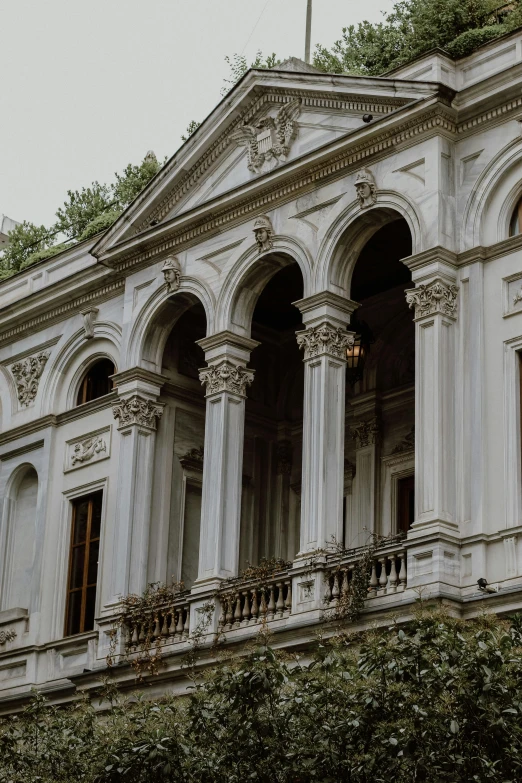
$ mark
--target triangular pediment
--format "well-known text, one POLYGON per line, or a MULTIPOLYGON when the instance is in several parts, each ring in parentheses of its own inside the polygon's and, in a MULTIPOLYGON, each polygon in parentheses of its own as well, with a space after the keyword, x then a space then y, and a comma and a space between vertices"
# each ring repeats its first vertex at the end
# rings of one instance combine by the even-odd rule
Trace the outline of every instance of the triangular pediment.
POLYGON ((95 246, 92 252, 99 258, 116 246, 170 220, 249 184, 256 186, 265 176, 350 133, 364 128, 370 114, 375 121, 429 94, 434 85, 408 82, 402 91, 393 80, 375 78, 327 75, 294 57, 270 70, 250 70, 234 87, 95 246))

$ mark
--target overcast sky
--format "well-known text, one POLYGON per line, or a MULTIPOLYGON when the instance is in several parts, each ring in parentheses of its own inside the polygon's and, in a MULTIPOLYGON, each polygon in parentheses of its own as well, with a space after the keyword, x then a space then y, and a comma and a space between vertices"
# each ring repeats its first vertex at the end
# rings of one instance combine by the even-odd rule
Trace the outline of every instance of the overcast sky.
MULTIPOLYGON (((130 162, 139 163, 150 148, 161 158, 172 155, 181 143, 181 135, 191 120, 202 120, 220 99, 220 91, 229 71, 223 57, 243 52, 250 60, 258 49, 282 57, 303 56, 306 0, 0 0, 0 212, 14 219, 50 224, 67 191, 89 185, 91 181, 108 182, 130 162)), ((329 46, 341 35, 342 27, 366 19, 377 22, 394 4, 389 0, 314 0, 312 42, 329 46)))

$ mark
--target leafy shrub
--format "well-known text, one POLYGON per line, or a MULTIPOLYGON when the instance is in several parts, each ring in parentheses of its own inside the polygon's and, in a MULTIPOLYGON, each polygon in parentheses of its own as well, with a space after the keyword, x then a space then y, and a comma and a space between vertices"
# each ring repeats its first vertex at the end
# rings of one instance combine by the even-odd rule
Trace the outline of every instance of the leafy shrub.
POLYGON ((507 32, 507 26, 503 25, 490 25, 482 28, 470 30, 463 33, 445 47, 449 54, 456 59, 464 57, 470 54, 479 46, 507 32))
POLYGON ((100 214, 89 223, 87 225, 78 238, 79 243, 111 227, 121 213, 121 210, 111 209, 100 214))

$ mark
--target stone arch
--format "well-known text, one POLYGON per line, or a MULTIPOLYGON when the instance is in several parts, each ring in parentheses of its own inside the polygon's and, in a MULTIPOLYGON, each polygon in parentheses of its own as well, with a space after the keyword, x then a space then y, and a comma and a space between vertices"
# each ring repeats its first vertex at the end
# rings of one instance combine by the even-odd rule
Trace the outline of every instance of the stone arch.
POLYGON ((173 295, 166 295, 164 284, 157 289, 148 299, 132 324, 122 369, 138 366, 157 372, 161 372, 163 351, 170 332, 177 321, 186 310, 196 303, 200 303, 204 308, 207 324, 207 334, 212 333, 215 314, 215 299, 213 294, 201 281, 191 277, 182 277, 180 288, 173 295))
POLYGON ((120 365, 121 327, 111 322, 95 322, 93 338, 86 340, 84 329, 80 329, 60 343, 56 356, 51 358, 48 362, 41 381, 41 415, 45 415, 53 411, 61 412, 75 406, 77 389, 82 377, 91 365, 102 358, 109 358, 117 369, 120 365))
POLYGON ((462 222, 463 229, 462 250, 470 249, 479 245, 490 245, 507 238, 509 234, 509 223, 514 206, 522 194, 522 138, 516 138, 493 157, 476 181, 465 207, 462 222))
POLYGON ((303 279, 304 297, 309 296, 312 292, 312 282, 313 268, 311 256, 305 248, 293 237, 278 235, 273 238, 273 248, 260 254, 257 245, 251 246, 241 254, 228 274, 218 299, 217 312, 216 331, 229 330, 244 336, 249 336, 252 316, 258 296, 272 277, 282 268, 296 261, 300 269, 303 279))
POLYGON ((2 565, 1 594, 0 610, 19 607, 30 610, 31 595, 36 559, 36 532, 40 485, 36 469, 32 463, 25 462, 19 465, 14 469, 7 482, 4 501, 2 525, 2 550, 4 554, 2 565))
POLYGON ((0 398, 1 402, 0 413, 0 432, 3 431, 4 421, 9 427, 9 423, 17 410, 17 395, 15 382, 7 367, 0 365, 0 398))
POLYGON ((315 291, 329 290, 349 298, 351 276, 360 252, 374 233, 385 224, 401 218, 406 219, 412 238, 412 255, 421 252, 424 248, 425 229, 420 214, 411 201, 401 194, 390 191, 378 191, 376 205, 362 212, 358 201, 351 200, 348 204, 343 198, 337 206, 336 216, 330 223, 320 240, 315 279, 315 291))

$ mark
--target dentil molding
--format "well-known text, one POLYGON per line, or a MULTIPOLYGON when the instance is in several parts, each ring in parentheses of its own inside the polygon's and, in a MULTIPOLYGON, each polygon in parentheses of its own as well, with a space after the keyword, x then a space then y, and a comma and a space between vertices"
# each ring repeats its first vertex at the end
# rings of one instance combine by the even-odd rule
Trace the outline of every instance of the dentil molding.
POLYGON ((141 398, 137 393, 131 397, 122 399, 113 406, 113 412, 114 418, 118 420, 118 428, 119 430, 132 425, 136 425, 147 428, 151 430, 156 430, 157 424, 157 420, 162 416, 164 404, 153 403, 150 399, 141 398))
POLYGON ((241 365, 234 365, 229 360, 225 360, 220 363, 201 370, 199 376, 201 383, 206 386, 206 397, 217 393, 228 392, 242 396, 246 396, 246 387, 251 384, 254 378, 254 371, 246 368, 241 365))
POLYGON ((350 427, 350 432, 353 438, 356 442, 356 448, 358 449, 377 444, 379 439, 380 431, 379 419, 374 418, 367 421, 363 421, 355 424, 350 427))
POLYGON ((36 397, 40 378, 42 374, 50 354, 48 350, 29 357, 12 365, 10 369, 15 380, 18 399, 21 405, 27 406, 33 402, 36 397))
POLYGON ((406 300, 410 308, 415 310, 415 318, 419 318, 437 313, 441 313, 454 319, 457 317, 457 307, 458 287, 453 284, 449 284, 439 278, 427 284, 420 284, 414 289, 410 289, 406 291, 406 300))
POLYGON ((346 351, 354 346, 354 335, 345 331, 339 327, 333 327, 326 321, 318 325, 297 333, 297 341, 299 348, 304 350, 304 360, 310 359, 320 355, 328 354, 342 360, 346 361, 346 351))

